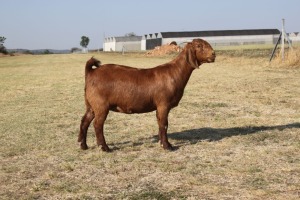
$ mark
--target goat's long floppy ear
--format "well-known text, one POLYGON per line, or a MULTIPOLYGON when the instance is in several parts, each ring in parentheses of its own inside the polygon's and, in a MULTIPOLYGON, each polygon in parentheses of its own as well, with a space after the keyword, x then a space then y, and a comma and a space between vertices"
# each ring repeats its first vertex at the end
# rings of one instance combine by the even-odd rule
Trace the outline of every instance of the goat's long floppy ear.
POLYGON ((186 47, 186 57, 187 63, 191 65, 194 68, 199 68, 199 65, 197 59, 195 50, 192 44, 190 43, 188 43, 186 47))

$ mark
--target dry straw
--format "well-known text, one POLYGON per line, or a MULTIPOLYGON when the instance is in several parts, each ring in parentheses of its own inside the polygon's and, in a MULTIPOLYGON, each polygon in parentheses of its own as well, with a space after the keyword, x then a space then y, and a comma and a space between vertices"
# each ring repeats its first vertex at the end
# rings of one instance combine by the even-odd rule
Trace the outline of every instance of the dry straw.
POLYGON ((272 61, 271 64, 272 67, 289 68, 300 68, 300 47, 296 47, 298 48, 290 49, 285 53, 284 60, 282 60, 282 57, 281 52, 278 53, 272 61))

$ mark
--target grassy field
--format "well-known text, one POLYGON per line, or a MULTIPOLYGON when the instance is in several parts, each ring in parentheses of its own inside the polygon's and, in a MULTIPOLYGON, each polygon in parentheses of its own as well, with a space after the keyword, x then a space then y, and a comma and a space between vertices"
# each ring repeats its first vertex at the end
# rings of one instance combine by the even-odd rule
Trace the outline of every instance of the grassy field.
MULTIPOLYGON (((83 96, 84 80, 84 64, 93 54, 49 55, 30 55, 6 57, 0 58, 0 105, 1 109, 0 122, 0 199, 181 199, 278 199, 291 200, 300 198, 300 68, 277 67, 268 63, 268 57, 257 55, 252 57, 235 56, 222 53, 213 64, 205 64, 193 72, 179 106, 171 111, 169 118, 169 137, 176 150, 171 152, 163 150, 157 142, 157 126, 155 113, 136 115, 127 115, 110 112, 105 125, 105 134, 108 145, 114 150, 110 153, 104 153, 97 147, 93 127, 89 128, 88 139, 89 150, 85 151, 80 150, 77 140, 80 121, 85 109, 83 96)), ((116 63, 145 68, 155 66, 171 60, 172 56, 156 58, 137 54, 117 54, 93 53, 103 63, 116 63)))

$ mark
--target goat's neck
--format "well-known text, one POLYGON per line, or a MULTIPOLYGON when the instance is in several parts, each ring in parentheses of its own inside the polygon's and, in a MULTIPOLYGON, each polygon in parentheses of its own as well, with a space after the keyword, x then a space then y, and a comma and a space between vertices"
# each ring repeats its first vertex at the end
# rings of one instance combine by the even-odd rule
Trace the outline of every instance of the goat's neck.
POLYGON ((187 63, 186 54, 186 52, 182 52, 171 62, 175 65, 171 67, 177 68, 173 70, 173 78, 177 80, 176 82, 178 89, 184 89, 192 73, 195 68, 191 66, 191 65, 187 63))

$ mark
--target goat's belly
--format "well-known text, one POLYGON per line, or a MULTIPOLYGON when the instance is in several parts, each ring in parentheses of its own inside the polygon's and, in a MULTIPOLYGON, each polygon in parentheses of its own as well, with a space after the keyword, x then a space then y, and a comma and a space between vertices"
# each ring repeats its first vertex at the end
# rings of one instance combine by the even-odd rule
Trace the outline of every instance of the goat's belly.
POLYGON ((115 112, 119 112, 128 114, 141 113, 151 112, 157 109, 156 108, 154 105, 150 104, 142 104, 144 105, 138 104, 140 105, 114 105, 110 106, 110 110, 115 112))

